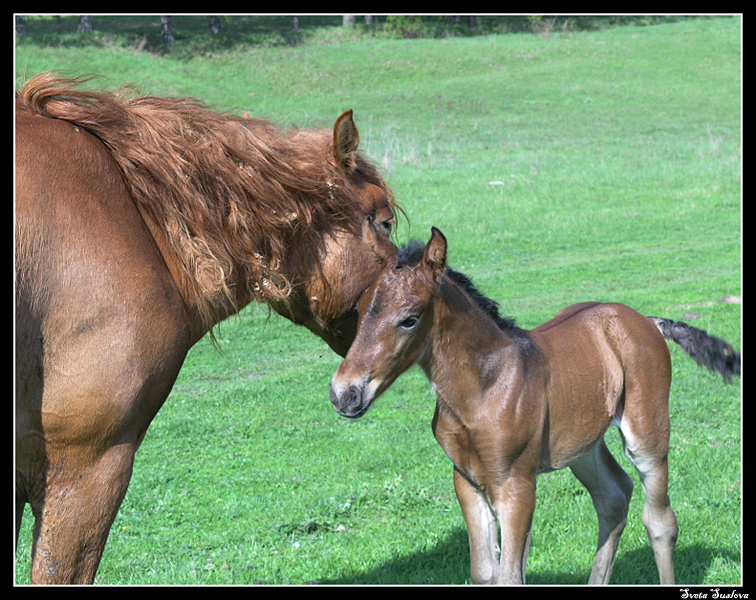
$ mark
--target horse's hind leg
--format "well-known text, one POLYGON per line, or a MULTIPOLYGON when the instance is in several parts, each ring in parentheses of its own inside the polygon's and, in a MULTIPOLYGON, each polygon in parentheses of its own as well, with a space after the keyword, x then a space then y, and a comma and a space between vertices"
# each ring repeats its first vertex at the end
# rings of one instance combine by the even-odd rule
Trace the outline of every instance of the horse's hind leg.
POLYGON ((647 532, 659 573, 661 584, 674 584, 675 580, 674 569, 674 550, 679 532, 675 513, 671 507, 669 498, 666 492, 667 486, 667 466, 665 461, 663 474, 648 472, 644 475, 639 469, 645 492, 646 500, 642 515, 642 520, 647 532))
POLYGON ((571 465, 572 472, 589 491, 598 516, 599 526, 598 545, 593 567, 589 579, 589 584, 608 584, 611 574, 619 541, 626 524, 628 511, 633 489, 633 481, 619 465, 611 454, 602 438, 592 450, 571 465))
POLYGON ((647 435, 645 439, 635 437, 627 424, 623 422, 621 429, 626 453, 638 471, 645 495, 645 501, 642 517, 654 555, 659 573, 661 584, 674 584, 674 550, 678 535, 678 527, 675 513, 671 507, 668 492, 668 435, 660 435, 655 444, 647 435))
POLYGON ((647 325, 652 322, 646 318, 635 323, 634 330, 628 330, 627 337, 635 339, 623 358, 625 366, 625 400, 619 427, 627 455, 637 470, 646 496, 642 517, 655 558, 661 584, 674 584, 674 550, 678 535, 678 524, 668 496, 668 457, 671 426, 668 407, 671 378, 671 362, 668 348, 662 336, 647 325))

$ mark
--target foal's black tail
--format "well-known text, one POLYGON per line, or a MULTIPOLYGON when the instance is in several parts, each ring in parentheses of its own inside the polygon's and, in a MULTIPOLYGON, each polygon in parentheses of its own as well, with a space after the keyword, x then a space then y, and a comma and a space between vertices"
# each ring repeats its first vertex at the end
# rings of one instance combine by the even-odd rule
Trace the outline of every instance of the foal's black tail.
POLYGON ((725 381, 730 382, 733 375, 740 376, 741 366, 741 355, 728 343, 721 339, 710 335, 704 331, 693 327, 685 323, 657 317, 648 317, 656 326, 665 338, 680 345, 685 352, 696 362, 712 371, 721 374, 725 381))

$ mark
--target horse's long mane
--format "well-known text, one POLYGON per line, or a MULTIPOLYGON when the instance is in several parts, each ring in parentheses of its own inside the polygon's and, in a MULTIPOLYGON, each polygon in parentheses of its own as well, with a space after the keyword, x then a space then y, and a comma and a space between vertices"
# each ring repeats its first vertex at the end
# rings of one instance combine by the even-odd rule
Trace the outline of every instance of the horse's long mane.
MULTIPOLYGON (((115 93, 86 91, 79 87, 92 77, 67 78, 59 74, 43 73, 28 80, 17 94, 17 102, 37 114, 70 122, 96 135, 112 153, 133 196, 157 226, 164 230, 183 267, 203 319, 212 324, 217 314, 229 310, 240 291, 249 298, 263 301, 286 300, 293 284, 278 268, 292 251, 310 249, 324 233, 352 221, 358 210, 349 194, 348 174, 333 160, 332 132, 293 129, 285 133, 267 121, 213 111, 199 101, 191 98, 167 98, 138 95, 132 86, 124 86, 115 93)), ((362 178, 383 188, 391 202, 392 194, 375 168, 357 155, 354 168, 362 178)))

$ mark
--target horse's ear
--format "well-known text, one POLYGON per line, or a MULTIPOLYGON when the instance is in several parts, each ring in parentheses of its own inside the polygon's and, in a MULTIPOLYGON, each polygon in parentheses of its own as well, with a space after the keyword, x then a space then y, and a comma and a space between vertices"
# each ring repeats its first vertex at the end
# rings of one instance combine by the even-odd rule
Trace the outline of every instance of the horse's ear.
POLYGON ((363 223, 362 235, 363 241, 374 256, 378 262, 385 264, 396 260, 397 250, 395 245, 383 234, 377 231, 375 225, 373 216, 368 216, 363 223))
POLYGON ((432 234, 431 238, 426 246, 424 253, 424 263, 430 270, 433 277, 436 281, 440 278, 446 267, 447 253, 447 240, 440 230, 432 226, 432 234))
POLYGON ((348 172, 354 169, 355 165, 355 155, 359 142, 359 135, 358 130, 352 118, 353 112, 351 109, 342 114, 337 120, 334 126, 333 143, 333 147, 334 157, 339 165, 348 172))

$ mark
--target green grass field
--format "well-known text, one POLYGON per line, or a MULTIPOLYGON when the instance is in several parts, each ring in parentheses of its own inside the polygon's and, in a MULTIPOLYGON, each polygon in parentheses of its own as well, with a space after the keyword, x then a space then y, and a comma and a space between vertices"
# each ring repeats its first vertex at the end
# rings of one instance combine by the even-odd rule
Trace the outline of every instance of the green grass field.
MULTIPOLYGON (((741 297, 741 18, 691 18, 647 27, 626 26, 601 30, 404 40, 363 29, 311 28, 296 45, 265 39, 223 44, 186 34, 169 53, 150 52, 158 17, 99 21, 111 28, 86 38, 76 34, 74 18, 38 20, 39 30, 16 42, 16 79, 52 68, 105 75, 98 85, 113 88, 130 81, 149 94, 195 96, 224 110, 245 111, 283 125, 330 128, 342 111, 353 108, 364 152, 379 164, 411 221, 400 225, 397 241, 428 237, 433 224, 449 238, 451 266, 466 273, 524 327, 534 327, 570 303, 589 300, 625 302, 645 314, 685 320, 741 347, 741 305, 718 303, 726 295, 741 297), (137 43, 146 26, 151 30, 148 46, 137 43)), ((435 399, 418 369, 406 374, 357 422, 338 417, 328 400, 328 385, 340 359, 313 335, 255 305, 220 325, 217 334, 220 354, 206 338, 192 349, 172 393, 150 429, 138 455, 130 489, 114 525, 96 581, 101 584, 469 584, 467 533, 453 492, 451 465, 429 431, 435 399)), ((697 367, 674 347, 670 497, 681 527, 675 566, 680 585, 736 585, 742 582, 741 391, 697 367)), ((582 584, 588 581, 598 531, 589 495, 567 470, 541 477, 527 577, 531 584, 582 584)), ((641 519, 643 496, 636 474, 621 453, 618 433, 609 431, 608 444, 637 483, 628 525, 620 545, 612 581, 616 584, 653 584, 659 580, 641 519)), ((16 560, 16 584, 29 582, 31 518, 27 511, 16 560)))

